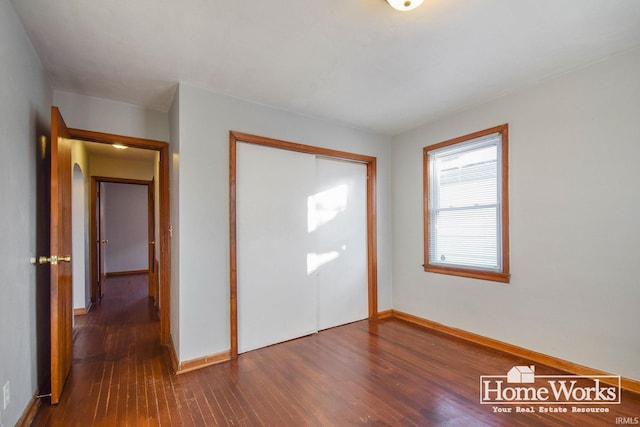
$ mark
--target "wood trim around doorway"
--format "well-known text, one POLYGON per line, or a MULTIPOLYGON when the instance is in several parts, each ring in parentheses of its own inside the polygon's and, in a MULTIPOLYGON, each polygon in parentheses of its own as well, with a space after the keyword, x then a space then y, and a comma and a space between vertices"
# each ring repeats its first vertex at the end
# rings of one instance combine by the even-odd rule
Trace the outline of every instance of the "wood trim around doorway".
POLYGON ((160 335, 160 343, 168 346, 171 340, 170 331, 170 219, 169 164, 170 154, 168 142, 91 131, 79 129, 69 128, 70 137, 77 140, 107 144, 121 143, 130 147, 157 151, 159 155, 158 179, 159 235, 160 254, 159 265, 160 335))
POLYGON ((238 321, 237 298, 237 233, 236 210, 236 181, 237 167, 236 146, 238 142, 247 143, 320 156, 327 158, 361 163, 367 166, 367 246, 368 292, 368 313, 369 319, 376 319, 378 315, 377 304, 377 230, 376 199, 376 161, 375 157, 284 141, 234 131, 230 131, 229 160, 230 164, 229 191, 230 239, 230 320, 231 358, 238 358, 238 321))

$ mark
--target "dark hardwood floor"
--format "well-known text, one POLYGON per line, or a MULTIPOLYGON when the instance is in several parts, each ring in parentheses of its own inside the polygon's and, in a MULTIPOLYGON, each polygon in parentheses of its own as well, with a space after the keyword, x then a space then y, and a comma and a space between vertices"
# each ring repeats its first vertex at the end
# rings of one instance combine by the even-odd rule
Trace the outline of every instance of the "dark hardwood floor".
MULTIPOLYGON (((609 408, 610 413, 596 414, 566 413, 495 413, 492 405, 480 405, 480 375, 504 375, 514 365, 532 365, 528 361, 426 330, 400 320, 362 321, 321 332, 311 336, 243 354, 238 359, 181 375, 172 375, 159 342, 159 322, 146 293, 146 275, 110 277, 106 283, 104 301, 87 315, 76 318, 73 368, 59 404, 51 407, 45 400, 34 417, 33 426, 346 426, 362 425, 383 426, 600 426, 633 422, 640 414, 640 396, 623 391, 621 405, 590 405, 609 408)), ((536 375, 562 373, 547 367, 536 365, 536 375)))

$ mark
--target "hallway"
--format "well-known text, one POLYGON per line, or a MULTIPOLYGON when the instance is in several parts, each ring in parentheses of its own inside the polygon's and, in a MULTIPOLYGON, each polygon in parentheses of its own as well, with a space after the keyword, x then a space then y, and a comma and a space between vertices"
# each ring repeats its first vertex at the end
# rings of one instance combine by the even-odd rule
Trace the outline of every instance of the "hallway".
MULTIPOLYGON (((131 421, 141 422, 147 419, 157 419, 159 413, 158 402, 166 410, 167 405, 162 403, 165 379, 171 379, 159 341, 159 320, 152 301, 147 297, 147 274, 111 276, 105 282, 104 298, 100 305, 95 305, 87 315, 75 317, 74 334, 74 356, 73 365, 59 405, 52 407, 44 400, 32 425, 64 426, 73 425, 137 425, 131 421)), ((174 402, 173 395, 169 394, 170 400, 174 402)), ((170 381, 168 392, 172 393, 170 381)))

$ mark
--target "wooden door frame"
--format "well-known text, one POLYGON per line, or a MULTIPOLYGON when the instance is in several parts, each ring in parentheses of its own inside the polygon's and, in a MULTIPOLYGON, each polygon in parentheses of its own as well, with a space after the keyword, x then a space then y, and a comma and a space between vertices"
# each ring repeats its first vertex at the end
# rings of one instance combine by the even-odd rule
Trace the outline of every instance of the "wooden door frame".
POLYGON ((237 298, 237 217, 236 183, 237 167, 236 147, 239 142, 315 155, 338 160, 345 160, 365 164, 367 169, 367 260, 368 282, 368 319, 376 319, 378 315, 377 288, 377 222, 376 199, 376 157, 329 149, 280 140, 253 135, 235 131, 230 131, 229 154, 230 175, 229 179, 230 227, 230 320, 231 358, 238 358, 238 321, 237 298))
MULTIPOLYGON (((102 295, 97 295, 97 286, 98 280, 103 280, 98 274, 98 259, 97 244, 99 244, 99 223, 95 217, 103 213, 98 211, 98 198, 99 186, 103 183, 111 183, 133 185, 141 185, 147 187, 147 221, 148 235, 147 239, 150 245, 154 235, 155 230, 150 229, 153 225, 150 219, 155 206, 151 206, 151 202, 149 193, 155 190, 153 180, 144 180, 96 176, 91 176, 91 196, 90 209, 92 214, 90 220, 90 235, 91 243, 90 248, 91 270, 91 300, 94 305, 101 299, 102 295)), ((147 257, 148 259, 149 289, 151 289, 151 282, 153 270, 153 260, 155 260, 155 254, 152 260, 148 251, 147 257)), ((150 292, 149 295, 157 300, 156 296, 150 292)), ((156 305, 158 301, 154 301, 156 305)))
POLYGON ((159 152, 158 185, 159 224, 158 225, 160 252, 159 269, 160 331, 160 342, 164 345, 170 345, 170 225, 169 172, 169 146, 167 142, 85 130, 69 128, 70 136, 76 140, 106 144, 120 143, 129 147, 151 150, 159 152))

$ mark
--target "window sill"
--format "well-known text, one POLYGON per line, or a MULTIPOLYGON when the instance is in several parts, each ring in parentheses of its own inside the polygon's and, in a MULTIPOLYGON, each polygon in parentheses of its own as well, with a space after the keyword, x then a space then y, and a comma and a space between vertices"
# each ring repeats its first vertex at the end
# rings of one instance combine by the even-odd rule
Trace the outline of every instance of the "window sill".
POLYGON ((472 278, 505 283, 510 283, 510 273, 493 272, 477 270, 469 270, 465 269, 436 266, 425 264, 424 267, 424 271, 434 273, 472 278))

